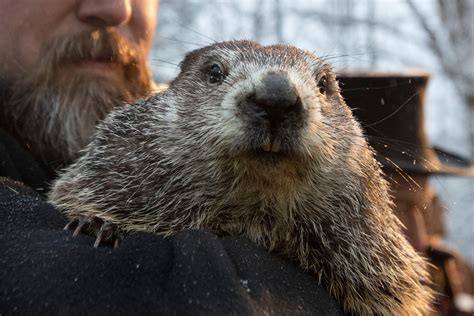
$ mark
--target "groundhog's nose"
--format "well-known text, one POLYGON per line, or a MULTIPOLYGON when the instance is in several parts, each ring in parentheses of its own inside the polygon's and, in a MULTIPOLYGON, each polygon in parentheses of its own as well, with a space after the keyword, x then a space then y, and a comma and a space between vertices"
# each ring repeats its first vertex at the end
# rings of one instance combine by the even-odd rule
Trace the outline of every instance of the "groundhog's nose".
POLYGON ((249 97, 251 102, 266 113, 269 119, 278 119, 283 115, 287 114, 290 111, 301 111, 301 102, 294 86, 290 81, 285 74, 275 73, 272 72, 266 75, 256 87, 255 94, 249 97))

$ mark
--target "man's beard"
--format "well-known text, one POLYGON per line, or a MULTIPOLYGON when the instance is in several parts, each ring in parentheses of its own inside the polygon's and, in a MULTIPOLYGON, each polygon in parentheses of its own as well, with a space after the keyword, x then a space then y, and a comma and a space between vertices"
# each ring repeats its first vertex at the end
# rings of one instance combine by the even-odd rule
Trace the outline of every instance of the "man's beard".
POLYGON ((8 92, 1 111, 0 118, 3 127, 14 133, 33 155, 47 162, 69 162, 77 157, 78 151, 88 143, 94 130, 95 125, 109 113, 116 106, 133 101, 150 92, 152 85, 145 56, 140 52, 144 51, 140 46, 131 43, 115 31, 99 30, 56 39, 44 47, 40 63, 33 73, 29 73, 23 78, 8 76, 6 81, 8 92), (123 78, 118 80, 103 76, 80 71, 73 71, 74 64, 82 61, 111 62, 123 72, 123 78))

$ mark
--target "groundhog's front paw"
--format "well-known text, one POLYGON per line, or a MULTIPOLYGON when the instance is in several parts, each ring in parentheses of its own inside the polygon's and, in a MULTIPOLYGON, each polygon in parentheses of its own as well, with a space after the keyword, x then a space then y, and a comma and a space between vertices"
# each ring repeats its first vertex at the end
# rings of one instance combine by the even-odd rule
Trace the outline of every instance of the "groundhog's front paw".
POLYGON ((120 230, 117 226, 94 216, 77 216, 70 221, 64 228, 64 230, 73 230, 73 236, 76 236, 80 233, 96 236, 96 239, 94 243, 94 247, 96 248, 103 244, 113 245, 114 249, 118 247, 122 238, 120 230))

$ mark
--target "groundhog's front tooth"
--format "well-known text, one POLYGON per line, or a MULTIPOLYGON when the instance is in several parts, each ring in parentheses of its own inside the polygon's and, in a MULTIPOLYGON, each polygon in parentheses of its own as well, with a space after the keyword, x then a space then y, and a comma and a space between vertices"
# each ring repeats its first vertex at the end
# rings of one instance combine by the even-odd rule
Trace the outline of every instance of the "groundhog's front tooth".
POLYGON ((269 152, 271 149, 271 144, 269 140, 268 142, 266 142, 262 145, 262 149, 267 152, 269 152))
POLYGON ((279 140, 274 140, 272 144, 271 151, 276 153, 280 151, 281 143, 279 140))
POLYGON ((269 137, 266 137, 263 142, 262 145, 262 149, 267 152, 269 152, 271 149, 271 141, 269 137))

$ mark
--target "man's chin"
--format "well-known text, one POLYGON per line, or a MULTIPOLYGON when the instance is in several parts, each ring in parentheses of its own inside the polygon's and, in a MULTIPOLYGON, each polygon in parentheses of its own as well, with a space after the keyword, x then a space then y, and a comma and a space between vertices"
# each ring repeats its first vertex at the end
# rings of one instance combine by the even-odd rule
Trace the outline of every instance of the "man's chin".
POLYGON ((77 153, 88 143, 97 123, 105 117, 114 107, 119 106, 125 101, 132 100, 134 96, 123 79, 118 76, 104 74, 98 70, 76 69, 69 69, 65 68, 56 73, 56 77, 43 80, 37 80, 17 86, 11 99, 7 103, 8 107, 4 114, 10 118, 8 123, 20 138, 24 144, 29 144, 29 150, 44 161, 58 161, 69 162, 77 157, 77 153))

